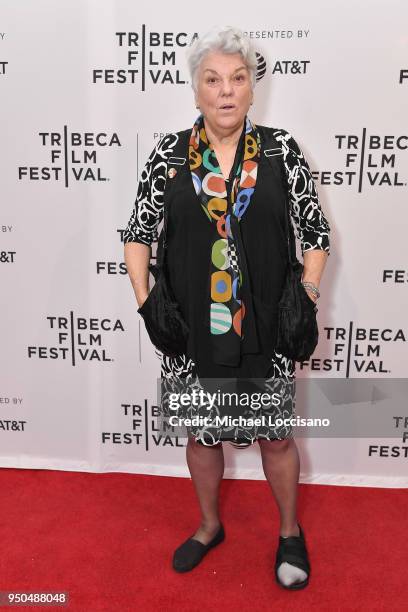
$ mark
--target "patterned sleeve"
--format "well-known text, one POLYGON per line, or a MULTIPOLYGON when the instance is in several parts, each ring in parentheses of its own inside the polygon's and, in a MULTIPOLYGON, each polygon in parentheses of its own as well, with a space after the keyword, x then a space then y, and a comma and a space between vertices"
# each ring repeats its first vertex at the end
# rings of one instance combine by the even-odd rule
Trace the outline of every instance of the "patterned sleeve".
POLYGON ((291 217, 294 222, 296 235, 301 243, 302 256, 305 251, 315 249, 324 250, 330 255, 330 243, 329 239, 330 227, 319 203, 317 189, 307 161, 301 149, 290 133, 284 130, 279 130, 283 135, 281 139, 284 156, 284 162, 287 170, 291 217))
POLYGON ((135 201, 131 215, 123 235, 123 243, 136 242, 145 244, 149 246, 154 242, 158 240, 158 226, 163 217, 164 208, 164 193, 166 178, 167 158, 172 149, 168 149, 171 143, 171 135, 167 135, 161 138, 151 153, 145 165, 139 182, 135 201))

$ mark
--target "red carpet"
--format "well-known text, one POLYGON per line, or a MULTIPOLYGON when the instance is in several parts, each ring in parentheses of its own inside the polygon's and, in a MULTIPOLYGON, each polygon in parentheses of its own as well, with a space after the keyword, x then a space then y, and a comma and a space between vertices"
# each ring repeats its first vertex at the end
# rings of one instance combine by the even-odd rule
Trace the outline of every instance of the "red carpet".
POLYGON ((309 587, 297 592, 287 592, 274 583, 273 565, 278 529, 278 515, 267 482, 223 480, 221 509, 226 532, 226 541, 209 553, 200 566, 185 574, 178 574, 171 569, 172 550, 195 531, 198 515, 191 481, 187 479, 114 473, 96 474, 42 470, 0 469, 1 503, 1 541, 0 591, 68 590, 71 602, 67 608, 20 607, 15 610, 64 610, 85 612, 176 611, 220 610, 224 611, 311 610, 407 610, 406 592, 408 581, 408 490, 308 485, 299 485, 299 517, 307 539, 312 566, 309 587))

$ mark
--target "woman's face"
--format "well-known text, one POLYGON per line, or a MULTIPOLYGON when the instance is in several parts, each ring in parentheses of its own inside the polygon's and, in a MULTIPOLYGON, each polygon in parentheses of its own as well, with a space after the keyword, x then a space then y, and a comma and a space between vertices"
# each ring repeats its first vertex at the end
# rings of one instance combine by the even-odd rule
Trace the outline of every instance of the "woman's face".
POLYGON ((197 70, 197 84, 196 101, 202 113, 213 129, 218 129, 223 131, 237 129, 242 123, 247 113, 253 99, 253 95, 249 70, 240 54, 227 54, 220 52, 209 52, 204 56, 197 70))

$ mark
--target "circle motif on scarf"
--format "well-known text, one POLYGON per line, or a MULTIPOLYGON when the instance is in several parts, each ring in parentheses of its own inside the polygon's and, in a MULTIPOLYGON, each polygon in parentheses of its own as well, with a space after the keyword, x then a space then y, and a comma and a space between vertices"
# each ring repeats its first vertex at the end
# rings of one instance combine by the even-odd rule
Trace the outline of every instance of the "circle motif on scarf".
POLYGON ((238 195, 237 200, 234 205, 234 214, 239 218, 244 214, 248 206, 249 206, 252 194, 254 191, 254 189, 243 189, 238 195))
POLYGON ((221 173, 215 153, 213 149, 207 148, 202 157, 203 159, 203 166, 210 171, 216 173, 220 174, 221 173))
POLYGON ((248 160, 243 163, 243 167, 240 181, 240 185, 243 189, 254 187, 256 183, 258 164, 252 160, 248 160))
POLYGON ((211 333, 216 335, 221 334, 228 332, 231 327, 232 323, 232 317, 230 311, 226 305, 218 303, 212 303, 211 306, 210 324, 211 328, 211 333))
POLYGON ((237 277, 233 280, 232 287, 233 295, 235 299, 239 304, 241 303, 241 299, 238 297, 238 293, 240 288, 240 281, 239 277, 237 277))
POLYGON ((241 307, 235 314, 233 318, 233 325, 235 332, 239 335, 241 335, 241 331, 242 319, 244 318, 245 310, 244 304, 242 301, 242 305, 241 307))
POLYGON ((202 188, 204 192, 208 195, 213 196, 217 196, 220 198, 224 198, 226 195, 225 182, 222 176, 218 173, 212 172, 208 172, 204 178, 202 182, 202 188))
POLYGON ((202 162, 202 155, 191 146, 189 148, 189 164, 191 169, 195 169, 199 167, 200 166, 202 162))
POLYGON ((230 274, 224 271, 217 271, 212 273, 211 278, 211 297, 213 301, 220 302, 226 302, 230 300, 232 295, 232 291, 231 278, 230 274))
POLYGON ((224 215, 227 209, 227 203, 224 199, 215 197, 209 200, 207 204, 207 208, 211 218, 217 220, 223 215, 224 215))
POLYGON ((213 244, 212 251, 212 261, 215 267, 220 270, 224 270, 228 268, 229 263, 228 256, 228 241, 225 239, 219 239, 213 244))

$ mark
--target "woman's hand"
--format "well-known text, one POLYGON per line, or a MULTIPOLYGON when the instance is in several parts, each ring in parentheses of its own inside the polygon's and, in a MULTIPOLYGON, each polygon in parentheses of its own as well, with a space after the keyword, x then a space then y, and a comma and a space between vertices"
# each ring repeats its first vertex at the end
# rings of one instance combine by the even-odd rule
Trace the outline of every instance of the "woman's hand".
POLYGON ((149 292, 146 293, 145 293, 140 297, 136 297, 138 305, 138 308, 141 308, 146 300, 149 294, 149 292))
POLYGON ((317 297, 310 289, 304 288, 304 289, 310 298, 316 303, 317 301, 317 297))

